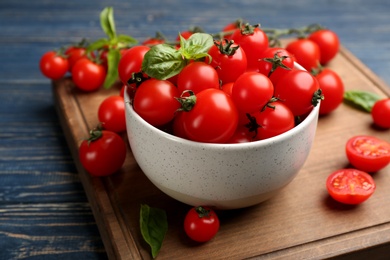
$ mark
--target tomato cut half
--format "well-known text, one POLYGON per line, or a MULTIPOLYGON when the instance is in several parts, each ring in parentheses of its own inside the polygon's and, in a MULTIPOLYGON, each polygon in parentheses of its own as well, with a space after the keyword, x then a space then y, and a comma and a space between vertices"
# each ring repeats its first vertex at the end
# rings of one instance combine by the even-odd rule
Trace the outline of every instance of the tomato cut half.
POLYGON ((367 200, 374 192, 376 188, 375 182, 372 177, 368 173, 355 169, 341 169, 334 172, 327 177, 326 185, 328 192, 332 198, 341 203, 354 205, 359 204, 367 200))
POLYGON ((359 136, 355 136, 349 139, 346 144, 346 154, 349 161, 354 167, 360 170, 368 172, 375 172, 380 170, 387 166, 390 162, 390 144, 387 142, 378 138, 371 136, 366 136, 363 135, 359 136))

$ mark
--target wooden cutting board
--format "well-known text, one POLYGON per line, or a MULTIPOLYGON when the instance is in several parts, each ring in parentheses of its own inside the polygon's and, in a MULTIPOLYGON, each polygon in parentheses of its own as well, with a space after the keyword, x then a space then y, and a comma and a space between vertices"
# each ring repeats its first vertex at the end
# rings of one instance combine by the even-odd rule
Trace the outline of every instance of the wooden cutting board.
MULTIPOLYGON (((325 186, 325 180, 330 173, 341 168, 349 167, 344 150, 344 145, 348 138, 360 134, 368 134, 390 141, 390 130, 385 131, 374 128, 370 115, 343 104, 331 114, 320 118, 313 148, 306 163, 296 178, 277 196, 259 205, 250 208, 218 212, 221 222, 220 231, 214 239, 204 244, 197 244, 187 238, 182 227, 185 214, 190 207, 174 200, 160 192, 145 176, 136 163, 129 147, 126 161, 121 171, 109 177, 92 178, 83 169, 78 159, 78 148, 82 140, 88 136, 88 132, 98 124, 97 109, 103 99, 108 96, 118 94, 120 86, 92 93, 81 93, 75 88, 70 78, 52 82, 56 108, 65 134, 81 179, 90 203, 108 255, 110 259, 151 259, 149 246, 143 241, 139 228, 139 212, 141 202, 167 211, 169 229, 157 259, 238 259, 255 257, 266 259, 320 259, 338 256, 343 259, 386 258, 390 256, 390 166, 373 175, 377 185, 377 190, 369 200, 358 206, 346 206, 335 202, 328 196, 325 186)), ((342 47, 339 54, 328 66, 339 74, 343 80, 346 90, 365 90, 374 92, 384 97, 390 96, 390 88, 346 49, 342 47)))

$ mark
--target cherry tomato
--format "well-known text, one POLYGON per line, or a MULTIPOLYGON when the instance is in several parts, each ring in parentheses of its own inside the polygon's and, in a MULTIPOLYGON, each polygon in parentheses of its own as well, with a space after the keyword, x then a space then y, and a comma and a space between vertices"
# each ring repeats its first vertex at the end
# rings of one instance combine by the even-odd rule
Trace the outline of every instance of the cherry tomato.
POLYGON ((247 71, 258 71, 258 61, 261 57, 261 55, 268 47, 269 41, 268 43, 268 38, 264 31, 256 26, 246 25, 240 29, 236 29, 236 31, 232 34, 231 39, 243 49, 246 55, 247 59, 247 71))
POLYGON ((225 39, 230 39, 232 34, 235 30, 236 29, 240 28, 240 26, 242 23, 242 21, 241 20, 237 20, 235 21, 230 23, 226 25, 222 28, 222 32, 231 32, 231 34, 227 35, 224 36, 225 39))
POLYGON ((40 69, 43 75, 48 78, 53 80, 57 80, 61 78, 65 75, 69 68, 69 63, 67 59, 63 56, 54 51, 50 51, 48 52, 47 52, 41 57, 39 65, 40 65, 40 69))
POLYGON ((286 49, 277 47, 272 47, 263 52, 260 59, 258 63, 258 71, 263 74, 269 77, 274 86, 275 86, 279 79, 283 77, 289 71, 294 68, 294 60, 291 55, 286 49))
POLYGON ((164 43, 165 41, 164 39, 156 38, 149 38, 145 40, 142 43, 142 45, 149 46, 153 46, 155 45, 164 43))
MULTIPOLYGON (((221 90, 211 88, 202 91, 195 95, 196 99, 195 104, 190 108, 188 112, 183 112, 184 130, 189 139, 194 141, 212 143, 225 143, 231 138, 235 131, 238 124, 238 112, 230 96, 221 90)), ((191 96, 185 100, 191 100, 192 96, 191 96)))
POLYGON ((188 139, 189 139, 185 131, 184 126, 184 113, 186 113, 182 111, 178 111, 175 116, 173 121, 172 130, 174 135, 181 138, 188 139))
POLYGON ((336 171, 329 175, 326 181, 326 187, 331 197, 337 201, 346 204, 350 204, 354 205, 359 204, 367 200, 374 192, 376 188, 375 182, 371 176, 366 172, 355 169, 341 169, 336 171))
POLYGON ((79 148, 79 158, 82 165, 87 170, 90 175, 95 176, 105 176, 110 175, 118 171, 122 166, 125 160, 126 156, 126 147, 125 143, 121 137, 114 132, 105 130, 93 130, 89 139, 82 142, 79 148))
POLYGON ((372 108, 371 113, 371 115, 375 124, 380 127, 385 129, 389 129, 390 127, 390 98, 388 98, 377 101, 372 108))
POLYGON ((72 78, 76 86, 77 87, 82 90, 88 92, 94 91, 100 88, 103 84, 105 80, 106 75, 106 71, 103 65, 94 62, 85 57, 78 60, 74 65, 72 69, 72 78))
POLYGON ((123 84, 127 85, 128 80, 131 78, 133 73, 136 73, 141 71, 142 64, 144 56, 150 49, 149 47, 140 45, 141 46, 135 46, 125 51, 122 56, 118 64, 118 71, 119 77, 123 84))
POLYGON ((154 126, 160 126, 165 124, 171 121, 174 117, 175 113, 180 107, 180 103, 176 100, 180 95, 176 87, 170 82, 166 80, 149 79, 143 82, 138 88, 136 92, 134 97, 133 104, 135 112, 139 114, 143 119, 149 123, 154 126))
POLYGON ((343 102, 344 92, 344 85, 342 80, 338 74, 332 70, 327 68, 325 68, 320 71, 320 73, 315 76, 318 81, 320 89, 321 89, 323 94, 325 98, 321 102, 319 113, 322 115, 328 114, 334 110, 343 102))
POLYGON ((211 63, 208 57, 206 57, 206 63, 210 62, 210 65, 215 68, 218 74, 219 78, 222 82, 222 84, 233 82, 242 74, 246 71, 247 67, 247 58, 245 53, 241 47, 236 44, 232 42, 226 41, 221 42, 217 42, 209 49, 208 53, 211 57, 211 63))
POLYGON ((269 102, 272 97, 274 92, 274 88, 272 83, 267 76, 257 72, 245 72, 234 83, 231 96, 239 111, 246 113, 253 113, 260 110, 269 102))
POLYGON ((316 43, 308 39, 298 39, 291 42, 286 46, 286 50, 290 53, 294 55, 297 62, 309 72, 313 69, 318 68, 318 67, 320 63, 321 56, 320 49, 316 43))
POLYGON ((318 102, 321 97, 319 90, 319 84, 315 77, 308 72, 303 70, 292 70, 280 79, 275 87, 275 91, 274 96, 282 101, 284 104, 288 106, 295 116, 301 116, 306 114, 310 112, 316 102, 315 101, 313 105, 313 99, 318 102))
POLYGON ((119 96, 110 96, 104 99, 100 105, 98 109, 98 118, 104 129, 112 131, 118 133, 126 131, 125 109, 125 105, 124 98, 118 95, 119 96))
POLYGON ((220 85, 218 75, 216 70, 210 65, 204 62, 191 62, 182 69, 178 76, 177 82, 177 86, 179 93, 182 93, 183 91, 190 90, 196 94, 205 89, 210 88, 214 88, 218 89, 220 85))
POLYGON ((186 215, 184 221, 184 229, 186 234, 193 240, 199 242, 206 242, 212 239, 216 235, 218 231, 220 226, 220 222, 218 217, 214 210, 208 207, 203 207, 199 206, 190 209, 186 215))
POLYGON ((227 143, 245 143, 250 142, 254 140, 254 133, 250 132, 247 126, 243 125, 239 125, 236 130, 232 137, 231 137, 227 143))
POLYGON ((71 72, 74 65, 80 58, 86 57, 86 48, 82 47, 71 46, 65 51, 65 55, 66 53, 69 64, 69 72, 71 72))
POLYGON ((349 139, 346 144, 346 154, 349 161, 354 167, 360 170, 368 172, 375 172, 380 170, 387 166, 390 162, 390 144, 387 142, 378 138, 371 136, 367 136, 361 135, 359 136, 355 136, 349 139))
POLYGON ((251 115, 256 118, 256 122, 260 127, 256 130, 258 130, 257 134, 255 138, 257 140, 261 140, 273 137, 281 134, 295 127, 295 119, 293 114, 289 108, 284 104, 280 101, 275 101, 277 102, 272 102, 267 105, 263 111, 259 111, 251 115))
POLYGON ((308 39, 316 43, 318 46, 320 50, 320 63, 323 65, 327 64, 330 61, 335 57, 339 50, 339 48, 340 44, 339 39, 336 33, 328 29, 321 29, 309 35, 308 39))

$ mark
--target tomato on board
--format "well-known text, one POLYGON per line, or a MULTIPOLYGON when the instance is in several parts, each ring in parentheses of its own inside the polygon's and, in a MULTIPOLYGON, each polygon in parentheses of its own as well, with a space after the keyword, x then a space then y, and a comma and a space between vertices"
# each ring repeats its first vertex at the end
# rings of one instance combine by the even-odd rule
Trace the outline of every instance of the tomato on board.
POLYGON ((317 43, 318 46, 320 50, 320 63, 323 65, 327 64, 330 61, 335 57, 339 50, 340 42, 337 34, 334 32, 328 29, 321 29, 309 35, 308 39, 316 43, 317 43))
POLYGON ((321 89, 323 94, 325 98, 321 102, 319 113, 322 115, 328 114, 336 109, 343 102, 344 94, 344 85, 342 80, 338 74, 332 70, 328 68, 324 68, 315 76, 318 81, 320 89, 321 89))
POLYGON ((102 125, 105 130, 109 130, 118 133, 126 131, 125 109, 125 105, 124 98, 120 96, 113 95, 105 98, 99 106, 98 111, 98 117, 99 121, 102 125))
POLYGON ((208 88, 212 88, 219 89, 220 86, 219 79, 217 72, 212 66, 204 62, 198 61, 196 62, 192 62, 185 66, 178 75, 177 86, 179 93, 183 93, 183 91, 191 90, 196 94, 203 90, 208 88))
POLYGON ((350 163, 356 168, 363 171, 370 172, 375 172, 380 170, 387 166, 390 162, 390 143, 375 137, 371 136, 363 135, 358 135, 360 136, 355 136, 349 139, 346 144, 346 155, 350 163))
POLYGON ((86 57, 87 52, 86 49, 87 48, 81 47, 71 46, 65 51, 65 55, 66 53, 69 64, 69 71, 71 72, 74 65, 80 58, 86 57))
POLYGON ((199 207, 194 207, 189 210, 185 217, 184 222, 184 229, 186 234, 193 240, 199 242, 206 242, 212 239, 216 235, 218 231, 220 226, 220 222, 218 217, 214 210, 208 207, 197 206, 199 207))
POLYGON ((39 65, 40 66, 40 70, 44 76, 48 78, 53 80, 57 80, 61 78, 65 75, 69 68, 69 63, 67 59, 63 56, 54 51, 48 51, 41 57, 39 65))
POLYGON ((390 127, 390 98, 386 98, 375 102, 375 103, 371 111, 371 115, 375 124, 376 125, 380 127, 385 129, 389 129, 390 127))
POLYGON ((126 145, 123 139, 116 133, 111 131, 103 130, 91 130, 89 139, 83 140, 79 148, 79 158, 82 165, 87 170, 90 175, 95 176, 105 176, 110 175, 118 171, 122 166, 125 160, 126 156, 126 145))
POLYGON ((301 116, 306 114, 311 111, 314 105, 317 105, 318 100, 322 99, 319 84, 316 78, 306 71, 302 70, 291 70, 283 77, 279 80, 275 87, 275 91, 274 96, 282 101, 286 105, 290 108, 294 115, 295 116, 301 116))
POLYGON ((134 111, 142 117, 146 121, 150 124, 154 126, 161 126, 171 121, 174 117, 175 113, 180 107, 180 103, 175 99, 181 96, 175 85, 173 85, 170 81, 166 80, 160 80, 151 78, 145 81, 140 85, 135 93, 134 97, 133 102, 134 111))
POLYGON ((291 42, 286 46, 286 50, 290 53, 294 55, 295 58, 297 63, 298 63, 308 71, 310 72, 313 68, 318 68, 318 67, 320 63, 321 56, 320 49, 316 43, 308 39, 298 39, 291 42))
POLYGON ((106 71, 103 65, 97 63, 85 57, 83 57, 77 61, 74 65, 72 69, 72 78, 77 88, 82 90, 88 92, 94 91, 100 88, 103 84, 105 80, 106 75, 106 71))
MULTIPOLYGON (((209 88, 202 91, 195 95, 190 95, 189 97, 185 97, 182 102, 186 103, 190 100, 191 106, 179 113, 183 113, 183 121, 185 134, 190 140, 209 143, 225 143, 231 138, 235 131, 238 124, 238 111, 230 96, 220 89, 209 88)), ((182 108, 186 107, 188 105, 183 103, 182 108)))
POLYGON ((211 66, 217 71, 219 78, 222 82, 222 84, 226 84, 234 81, 242 74, 246 71, 247 67, 247 58, 245 53, 243 49, 238 45, 231 41, 224 40, 226 41, 217 42, 209 49, 208 53, 211 57, 211 61, 208 56, 206 59, 206 63, 210 63, 211 66))
POLYGON ((367 200, 374 192, 376 188, 375 182, 371 176, 366 172, 355 169, 341 169, 334 172, 329 175, 326 181, 326 187, 330 196, 337 201, 346 204, 350 204, 354 205, 359 204, 367 200))
POLYGON ((268 77, 258 72, 246 72, 240 76, 234 83, 231 96, 238 110, 244 113, 253 113, 262 109, 271 99, 274 93, 274 87, 272 83, 268 77))

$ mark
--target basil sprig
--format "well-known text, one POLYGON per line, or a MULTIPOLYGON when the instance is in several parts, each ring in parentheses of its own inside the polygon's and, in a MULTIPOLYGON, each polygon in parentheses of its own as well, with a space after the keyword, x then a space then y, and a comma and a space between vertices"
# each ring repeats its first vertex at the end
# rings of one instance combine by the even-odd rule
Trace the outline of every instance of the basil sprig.
POLYGON ((100 21, 101 27, 107 37, 99 39, 90 44, 87 49, 88 52, 97 51, 101 51, 107 48, 107 67, 108 65, 107 73, 104 84, 104 88, 110 88, 115 82, 118 78, 118 66, 121 55, 120 52, 121 49, 137 44, 137 40, 127 35, 121 34, 117 34, 115 25, 114 16, 114 12, 112 7, 105 7, 100 14, 100 21))
POLYGON ((363 111, 367 112, 371 112, 373 106, 380 98, 380 96, 374 93, 366 91, 354 90, 349 90, 344 93, 344 99, 345 103, 353 106, 363 111))
POLYGON ((183 38, 180 34, 180 48, 178 49, 167 44, 159 44, 154 46, 145 54, 141 70, 151 77, 162 80, 170 78, 176 75, 187 65, 190 60, 200 60, 208 56, 209 56, 208 51, 214 43, 212 35, 205 33, 195 33, 187 39, 183 38))
POLYGON ((150 245, 151 249, 152 257, 155 258, 159 252, 161 248, 165 235, 168 229, 168 225, 166 213, 164 210, 150 207, 146 204, 142 204, 140 211, 140 225, 141 233, 145 241, 150 245))

